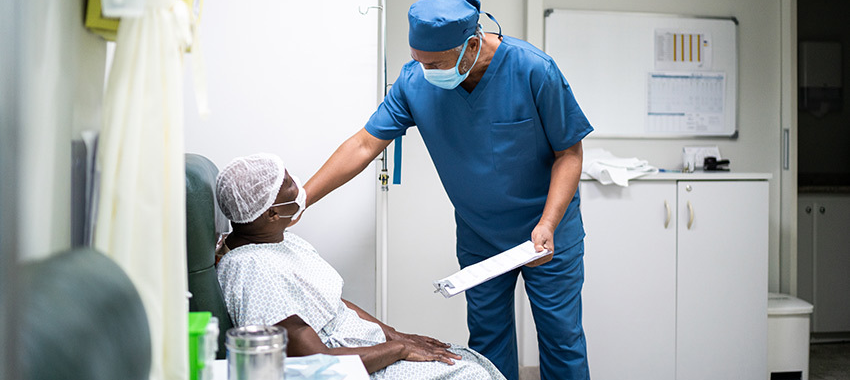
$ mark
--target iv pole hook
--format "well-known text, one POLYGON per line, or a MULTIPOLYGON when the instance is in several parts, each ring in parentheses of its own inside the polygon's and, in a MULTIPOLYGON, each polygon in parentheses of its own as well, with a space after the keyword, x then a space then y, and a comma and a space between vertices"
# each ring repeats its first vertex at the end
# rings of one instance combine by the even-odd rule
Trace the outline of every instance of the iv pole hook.
POLYGON ((365 15, 368 14, 370 9, 375 9, 382 10, 383 8, 383 6, 379 6, 381 5, 377 6, 371 6, 367 7, 365 11, 363 10, 361 6, 358 6, 358 10, 361 15, 365 15))

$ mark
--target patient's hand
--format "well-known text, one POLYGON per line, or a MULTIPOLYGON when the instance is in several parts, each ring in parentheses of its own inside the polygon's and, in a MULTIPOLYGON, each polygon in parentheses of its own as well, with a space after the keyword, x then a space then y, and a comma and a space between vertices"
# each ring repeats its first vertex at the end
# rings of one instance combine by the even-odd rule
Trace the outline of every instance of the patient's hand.
POLYGON ((397 342, 401 342, 404 347, 404 352, 402 356, 404 360, 413 361, 439 361, 451 365, 455 364, 453 360, 460 360, 462 357, 447 350, 446 347, 438 347, 433 344, 422 341, 406 340, 397 340, 397 342))
POLYGON ((450 347, 450 345, 431 337, 413 334, 408 334, 396 331, 394 328, 389 328, 384 331, 388 341, 398 340, 410 342, 418 344, 428 345, 432 346, 436 348, 442 348, 444 349, 450 347))

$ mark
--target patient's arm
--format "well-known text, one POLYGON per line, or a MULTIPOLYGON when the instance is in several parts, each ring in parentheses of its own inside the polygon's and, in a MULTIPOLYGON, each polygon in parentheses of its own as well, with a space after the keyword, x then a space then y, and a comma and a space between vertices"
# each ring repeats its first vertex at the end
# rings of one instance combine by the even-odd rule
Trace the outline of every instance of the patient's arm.
POLYGON ((431 346, 402 341, 392 341, 368 347, 351 347, 329 348, 322 343, 316 332, 297 315, 293 315, 275 324, 286 328, 289 340, 287 346, 287 355, 292 357, 305 356, 319 353, 331 355, 359 355, 368 372, 372 373, 388 366, 399 360, 422 361, 438 361, 453 365, 452 358, 460 360, 460 357, 442 348, 436 348, 431 346))
MULTIPOLYGON (((383 323, 353 303, 344 299, 342 300, 348 307, 356 312, 360 318, 377 324, 381 327, 388 341, 406 340, 436 347, 437 348, 447 348, 451 346, 438 340, 430 337, 412 334, 407 334, 399 332, 392 327, 383 323)), ((460 357, 456 355, 455 359, 460 359, 460 357)))

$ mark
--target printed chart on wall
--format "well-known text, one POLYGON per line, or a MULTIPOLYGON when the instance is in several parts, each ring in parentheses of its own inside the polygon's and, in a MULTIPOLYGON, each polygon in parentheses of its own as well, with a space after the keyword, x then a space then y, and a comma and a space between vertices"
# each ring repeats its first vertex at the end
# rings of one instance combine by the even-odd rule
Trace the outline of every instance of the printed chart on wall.
POLYGON ((736 25, 735 19, 700 18, 642 13, 548 10, 546 16, 545 50, 557 63, 568 80, 579 103, 596 130, 590 137, 626 137, 735 136, 737 132, 736 119, 737 66, 736 25))

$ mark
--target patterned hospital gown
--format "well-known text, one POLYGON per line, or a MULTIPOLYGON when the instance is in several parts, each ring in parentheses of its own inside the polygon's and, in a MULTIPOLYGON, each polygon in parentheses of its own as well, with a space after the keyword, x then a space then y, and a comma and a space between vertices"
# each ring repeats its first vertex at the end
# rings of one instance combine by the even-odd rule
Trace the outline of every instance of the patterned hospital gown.
MULTIPOLYGON (((323 343, 330 348, 371 346, 385 342, 385 336, 379 325, 362 319, 341 301, 343 281, 339 274, 324 260, 309 243, 291 232, 285 232, 284 242, 271 244, 252 244, 239 247, 224 255, 217 266, 217 275, 222 288, 228 312, 237 326, 256 324, 274 324, 296 313, 316 331, 323 343)), ((504 378, 495 366, 480 354, 466 347, 454 346, 449 350, 463 357, 452 365, 437 362, 415 362, 402 360, 370 375, 371 379, 404 380, 425 379, 480 380, 504 378)))

